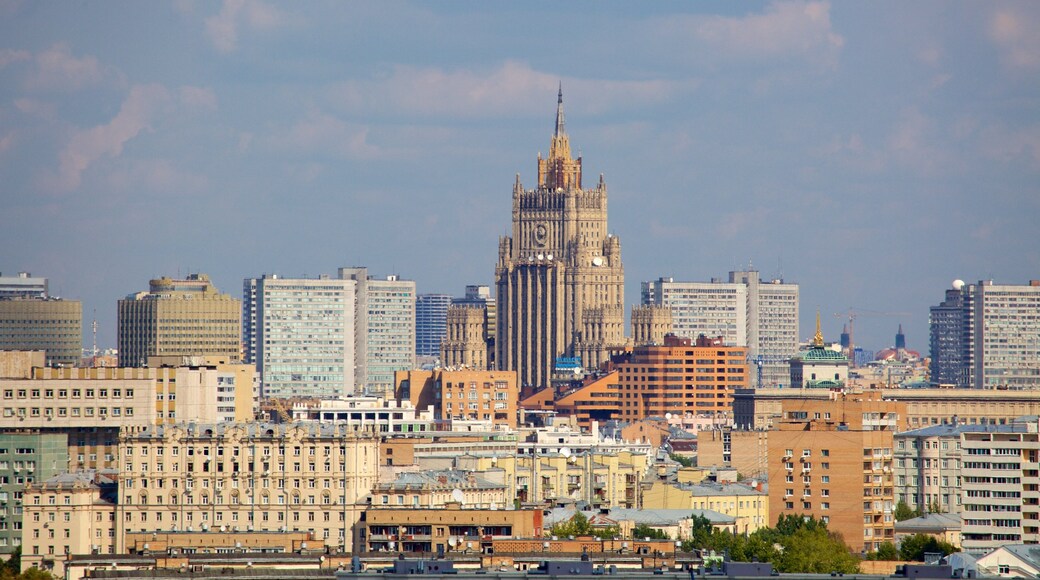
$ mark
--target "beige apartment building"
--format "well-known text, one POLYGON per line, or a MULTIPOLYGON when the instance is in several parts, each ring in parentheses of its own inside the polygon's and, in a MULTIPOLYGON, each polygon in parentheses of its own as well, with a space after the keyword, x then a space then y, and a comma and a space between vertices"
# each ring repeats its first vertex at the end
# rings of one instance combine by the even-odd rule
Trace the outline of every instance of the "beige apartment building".
POLYGON ((21 564, 23 571, 35 567, 52 572, 57 577, 63 577, 66 559, 72 554, 117 554, 117 532, 119 525, 116 519, 116 484, 114 475, 91 471, 82 471, 75 473, 64 473, 40 482, 27 485, 23 498, 24 502, 21 564))
POLYGON ((0 299, 0 351, 18 350, 23 351, 45 351, 45 366, 76 366, 82 355, 82 306, 80 301, 49 298, 18 298, 0 299))
POLYGON ((648 489, 644 490, 642 508, 647 509, 688 510, 710 510, 735 518, 735 533, 752 533, 762 527, 771 525, 770 516, 769 496, 760 490, 741 484, 685 483, 661 481, 654 481, 648 489))
POLYGON ((123 534, 131 532, 195 530, 308 531, 331 547, 349 551, 352 546, 352 531, 367 503, 364 499, 377 482, 379 443, 376 433, 343 425, 312 423, 270 424, 266 423, 230 424, 183 423, 123 431, 120 438, 121 469, 118 478, 120 500, 115 512, 118 524, 116 552, 124 551, 123 534))
POLYGON ((120 367, 144 367, 151 356, 215 356, 230 362, 241 361, 241 301, 229 295, 220 293, 205 274, 194 274, 181 281, 165 277, 151 280, 149 291, 132 294, 118 301, 118 319, 117 340, 120 367))
POLYGON ((489 481, 505 484, 507 505, 572 503, 582 501, 597 507, 640 507, 640 484, 648 469, 648 457, 646 453, 622 450, 614 452, 589 451, 572 453, 538 453, 536 457, 528 454, 463 455, 455 461, 459 469, 477 472, 489 481))
POLYGON ((727 467, 733 469, 746 478, 764 478, 768 471, 769 430, 743 430, 726 427, 721 429, 703 430, 697 433, 697 462, 700 467, 727 467))
POLYGON ((495 482, 485 478, 483 473, 459 470, 432 470, 430 471, 406 472, 399 473, 392 481, 380 483, 372 490, 372 506, 380 506, 422 508, 441 508, 451 503, 458 504, 469 509, 505 509, 507 505, 507 485, 501 482, 495 482))
POLYGON ((518 420, 517 409, 519 394, 516 371, 446 370, 429 370, 397 371, 394 378, 395 388, 395 398, 401 401, 409 401, 416 407, 423 408, 433 406, 437 418, 446 422, 465 422, 482 423, 491 428, 516 429, 518 420))

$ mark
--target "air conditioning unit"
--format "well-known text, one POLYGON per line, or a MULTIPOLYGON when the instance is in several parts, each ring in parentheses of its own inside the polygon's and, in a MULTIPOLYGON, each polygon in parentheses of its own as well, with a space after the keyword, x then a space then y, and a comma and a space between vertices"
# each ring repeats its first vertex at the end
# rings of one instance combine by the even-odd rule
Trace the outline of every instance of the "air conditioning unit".
POLYGON ((811 470, 811 468, 809 467, 803 467, 802 472, 805 473, 809 473, 811 470))

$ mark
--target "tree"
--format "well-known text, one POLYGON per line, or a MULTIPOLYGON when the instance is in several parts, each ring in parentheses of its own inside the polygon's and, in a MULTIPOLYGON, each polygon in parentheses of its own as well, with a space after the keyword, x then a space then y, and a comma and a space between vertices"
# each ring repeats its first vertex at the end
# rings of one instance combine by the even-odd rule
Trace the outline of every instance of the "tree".
POLYGON ((850 552, 848 547, 838 535, 828 532, 825 527, 806 527, 799 529, 789 536, 783 544, 783 549, 778 559, 774 564, 781 573, 859 573, 859 559, 850 552))
POLYGON ((896 521, 902 521, 922 516, 923 515, 920 509, 911 509, 908 504, 903 501, 898 501, 894 514, 896 521))
POLYGON ((671 539, 669 535, 663 531, 649 526, 645 524, 639 524, 632 529, 632 537, 635 539, 647 538, 664 540, 671 539))
POLYGON ((889 542, 883 542, 876 551, 868 553, 866 557, 867 560, 890 561, 896 561, 900 559, 900 555, 899 551, 893 543, 889 542))
POLYGON ((33 567, 28 569, 17 577, 20 580, 55 580, 55 577, 50 572, 37 568, 33 567))
POLYGON ((944 556, 954 552, 959 551, 953 545, 935 538, 926 534, 916 534, 903 539, 900 546, 900 555, 903 560, 910 561, 924 561, 924 553, 942 553, 944 556))
POLYGON ((680 464, 684 467, 692 467, 694 462, 693 459, 676 453, 670 453, 669 456, 672 460, 680 464))
POLYGON ((620 531, 618 526, 608 526, 601 528, 596 528, 591 525, 587 517, 580 512, 576 512, 569 520, 555 524, 549 530, 548 535, 567 538, 566 537, 592 536, 603 539, 608 539, 620 536, 620 531))

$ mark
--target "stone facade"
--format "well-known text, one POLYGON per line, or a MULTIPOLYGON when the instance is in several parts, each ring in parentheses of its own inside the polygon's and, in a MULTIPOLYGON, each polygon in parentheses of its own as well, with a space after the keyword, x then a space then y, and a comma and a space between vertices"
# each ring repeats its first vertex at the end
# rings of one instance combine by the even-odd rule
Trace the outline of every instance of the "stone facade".
POLYGON ((448 308, 446 323, 446 335, 440 347, 442 365, 449 368, 464 368, 476 370, 486 370, 488 366, 488 350, 485 338, 486 309, 478 306, 458 306, 454 305, 448 308))
POLYGON ((524 190, 518 175, 513 190, 512 235, 500 239, 496 273, 499 319, 497 323, 496 362, 499 369, 516 370, 525 392, 550 384, 556 358, 562 356, 580 356, 584 368, 591 369, 608 360, 608 349, 624 343, 624 276, 619 239, 607 232, 607 189, 602 177, 593 189, 582 189, 582 158, 573 159, 564 125, 561 90, 559 97, 556 126, 547 158, 538 158, 538 187, 532 190, 524 190))

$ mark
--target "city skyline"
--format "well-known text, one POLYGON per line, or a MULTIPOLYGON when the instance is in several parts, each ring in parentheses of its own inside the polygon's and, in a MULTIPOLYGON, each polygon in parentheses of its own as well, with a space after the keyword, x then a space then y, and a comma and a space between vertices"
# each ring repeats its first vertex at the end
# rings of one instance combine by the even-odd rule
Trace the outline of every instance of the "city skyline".
POLYGON ((50 293, 83 302, 85 342, 96 311, 100 346, 115 346, 116 302, 154 278, 206 272, 221 291, 234 293, 244 279, 271 273, 292 277, 334 273, 337 267, 364 264, 377 275, 396 274, 416 282, 418 292, 462 295, 467 284, 494 285, 495 241, 507 231, 514 175, 533 183, 536 153, 545 153, 557 87, 563 83, 569 132, 591 178, 603 173, 610 188, 611 230, 625 240, 626 310, 638 302, 640 283, 668 275, 678 281, 709 281, 753 264, 767 280, 779 274, 801 288, 800 338, 808 339, 819 308, 827 341, 837 341, 843 321, 830 315, 848 309, 909 312, 912 316, 858 318, 855 343, 874 350, 889 346, 901 322, 911 349, 928 352, 928 314, 953 279, 1023 285, 1040 276, 1040 237, 1030 218, 1040 214, 1040 126, 1037 122, 1040 8, 1028 3, 835 5, 819 2, 637 6, 619 3, 534 4, 522 6, 226 2, 222 5, 186 2, 166 4, 107 3, 94 6, 0 2, 0 169, 6 177, 0 196, 0 272, 28 271, 50 280, 50 293))

